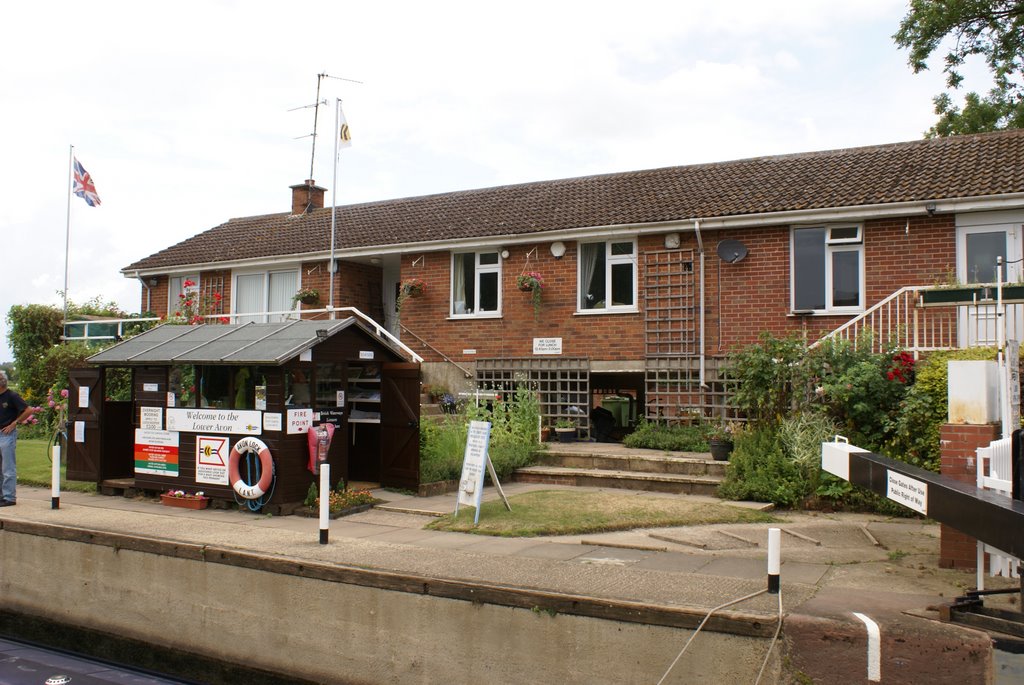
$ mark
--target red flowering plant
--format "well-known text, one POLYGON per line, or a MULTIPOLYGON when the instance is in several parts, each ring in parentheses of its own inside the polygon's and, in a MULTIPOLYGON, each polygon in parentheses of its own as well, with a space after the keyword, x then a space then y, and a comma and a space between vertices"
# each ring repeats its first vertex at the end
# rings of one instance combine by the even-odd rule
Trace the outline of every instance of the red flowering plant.
MULTIPOLYGON (((223 314, 222 294, 216 291, 202 292, 194 281, 186 279, 182 284, 183 290, 178 296, 178 304, 173 313, 168 317, 167 322, 173 324, 183 324, 194 325, 206 323, 211 315, 223 314)), ((216 320, 220 323, 229 323, 229 318, 220 315, 216 320)))
POLYGON ((892 363, 886 374, 888 381, 895 381, 905 385, 913 382, 914 376, 914 368, 916 361, 911 353, 903 351, 896 354, 892 357, 892 363))

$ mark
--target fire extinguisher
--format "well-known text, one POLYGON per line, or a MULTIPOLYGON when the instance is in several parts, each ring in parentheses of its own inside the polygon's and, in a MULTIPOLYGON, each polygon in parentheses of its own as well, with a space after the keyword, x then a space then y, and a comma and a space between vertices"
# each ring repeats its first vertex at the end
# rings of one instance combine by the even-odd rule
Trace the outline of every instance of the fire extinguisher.
POLYGON ((323 425, 316 427, 317 435, 317 473, 319 473, 320 465, 327 462, 330 443, 330 438, 327 430, 323 425))

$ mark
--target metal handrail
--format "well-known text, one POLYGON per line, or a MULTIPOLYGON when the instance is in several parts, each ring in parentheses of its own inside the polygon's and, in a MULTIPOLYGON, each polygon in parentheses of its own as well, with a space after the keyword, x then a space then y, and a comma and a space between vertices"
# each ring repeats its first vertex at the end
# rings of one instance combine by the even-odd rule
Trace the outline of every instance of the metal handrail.
POLYGON ((465 378, 471 378, 475 375, 460 364, 456 362, 425 340, 400 323, 399 325, 403 332, 410 335, 426 347, 430 349, 444 360, 462 371, 465 378))
MULTIPOLYGON (((849 340, 855 345, 860 344, 862 332, 872 330, 871 346, 874 351, 881 352, 893 346, 918 354, 924 352, 959 348, 962 333, 978 344, 998 344, 992 339, 998 331, 995 326, 1017 329, 1024 318, 1024 306, 1017 304, 1003 305, 1003 313, 993 312, 996 302, 985 300, 968 304, 954 303, 923 306, 921 292, 944 290, 941 285, 903 287, 808 346, 812 349, 827 340, 849 340)), ((971 287, 979 287, 983 284, 972 284, 971 287)))

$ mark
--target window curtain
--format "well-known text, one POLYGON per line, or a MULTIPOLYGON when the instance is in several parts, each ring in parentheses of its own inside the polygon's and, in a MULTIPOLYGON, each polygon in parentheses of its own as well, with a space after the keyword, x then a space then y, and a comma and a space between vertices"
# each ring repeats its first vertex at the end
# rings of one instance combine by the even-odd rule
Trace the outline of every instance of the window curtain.
POLYGON ((593 282, 600 255, 606 246, 602 243, 591 243, 581 245, 580 258, 581 269, 580 278, 581 289, 580 296, 580 309, 588 309, 593 308, 596 302, 604 300, 604 293, 593 293, 593 282))
MULTIPOLYGON (((298 271, 288 271, 286 272, 270 272, 269 277, 269 288, 268 311, 275 312, 285 312, 292 309, 295 305, 292 299, 298 289, 298 271)), ((289 319, 289 314, 275 314, 268 317, 271 322, 279 322, 289 319)))
MULTIPOLYGON (((234 310, 235 314, 249 314, 263 311, 263 292, 264 274, 249 274, 247 275, 239 275, 236 280, 236 288, 233 294, 234 310)), ((246 317, 237 317, 236 322, 241 323, 258 320, 262 317, 250 316, 246 317)))
POLYGON ((466 287, 464 261, 467 256, 472 257, 472 255, 456 254, 454 258, 453 279, 453 314, 463 314, 467 313, 467 305, 472 307, 472 303, 466 303, 466 287))

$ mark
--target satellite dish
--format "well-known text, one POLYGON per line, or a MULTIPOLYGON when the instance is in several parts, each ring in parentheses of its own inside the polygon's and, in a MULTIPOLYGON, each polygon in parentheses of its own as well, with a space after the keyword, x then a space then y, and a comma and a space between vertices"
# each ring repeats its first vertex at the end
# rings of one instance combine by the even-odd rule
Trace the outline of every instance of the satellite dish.
POLYGON ((746 257, 748 253, 748 249, 741 241, 728 239, 720 242, 717 247, 717 252, 720 258, 727 263, 735 263, 740 261, 746 257))

